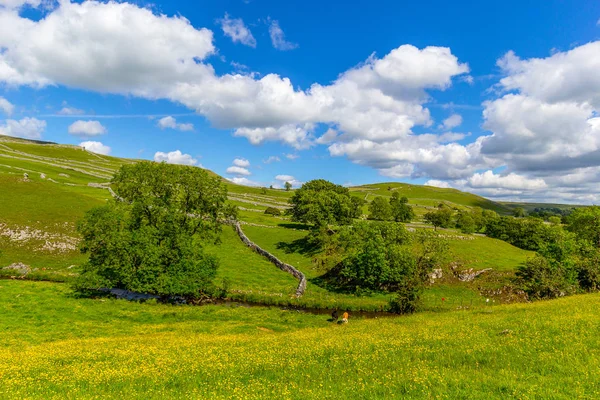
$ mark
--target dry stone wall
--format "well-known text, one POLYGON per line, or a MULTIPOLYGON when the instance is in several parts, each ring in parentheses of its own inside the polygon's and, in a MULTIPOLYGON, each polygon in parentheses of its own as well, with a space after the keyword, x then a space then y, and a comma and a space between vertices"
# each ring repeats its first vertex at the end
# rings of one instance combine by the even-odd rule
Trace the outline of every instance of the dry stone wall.
POLYGON ((241 228, 241 224, 236 221, 235 224, 235 229, 243 243, 267 259, 281 270, 290 274, 300 281, 296 291, 296 297, 301 297, 305 291, 307 282, 304 274, 292 266, 283 262, 273 255, 252 242, 244 233, 241 228))

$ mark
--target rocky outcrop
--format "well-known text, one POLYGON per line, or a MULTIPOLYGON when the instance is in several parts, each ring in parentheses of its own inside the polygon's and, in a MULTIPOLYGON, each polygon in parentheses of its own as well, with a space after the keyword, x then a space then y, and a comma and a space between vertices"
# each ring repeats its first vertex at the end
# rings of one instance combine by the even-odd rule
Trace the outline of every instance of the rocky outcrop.
POLYGON ((436 268, 438 269, 433 269, 433 270, 429 275, 430 283, 433 284, 437 279, 441 279, 443 276, 443 272, 441 268, 436 268))
POLYGON ((295 293, 296 297, 301 297, 305 291, 307 282, 304 274, 292 266, 283 262, 273 255, 252 242, 244 233, 241 228, 241 224, 237 220, 234 224, 236 231, 243 243, 267 259, 281 270, 290 274, 300 281, 295 293))
POLYGON ((459 271, 453 270, 454 274, 457 278, 459 280, 463 282, 471 282, 477 277, 482 274, 492 270, 493 269, 489 268, 481 270, 475 270, 472 268, 470 268, 465 270, 459 271))
POLYGON ((31 267, 22 263, 18 262, 19 263, 14 263, 6 267, 2 268, 4 270, 9 270, 13 271, 17 274, 23 276, 25 276, 31 272, 31 267))

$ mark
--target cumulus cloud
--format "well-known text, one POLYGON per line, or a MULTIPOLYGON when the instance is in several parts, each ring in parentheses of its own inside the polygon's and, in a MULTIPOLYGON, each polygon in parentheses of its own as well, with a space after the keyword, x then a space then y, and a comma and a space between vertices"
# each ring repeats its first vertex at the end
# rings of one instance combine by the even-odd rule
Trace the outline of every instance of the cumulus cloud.
POLYGON ((81 136, 87 136, 89 137, 102 135, 106 133, 107 129, 98 121, 91 120, 87 121, 79 120, 71 124, 68 128, 68 133, 72 135, 81 136))
POLYGON ((445 181, 435 180, 429 180, 424 183, 425 186, 429 186, 441 188, 451 188, 450 184, 449 183, 445 181))
POLYGON ((79 146, 83 147, 88 151, 104 155, 108 155, 111 151, 110 147, 105 145, 100 142, 96 141, 85 141, 81 143, 80 142, 79 146))
POLYGON ((298 187, 302 186, 302 182, 292 177, 294 176, 281 174, 274 177, 276 182, 273 186, 278 188, 282 187, 285 183, 285 182, 289 182, 292 186, 293 187, 298 187))
POLYGON ((253 181, 247 178, 243 177, 235 177, 231 178, 225 178, 228 180, 236 184, 246 186, 256 187, 265 186, 259 182, 253 181))
POLYGON ((161 129, 174 129, 182 131, 194 131, 194 126, 190 123, 178 123, 174 117, 170 116, 166 116, 158 120, 157 126, 161 129))
POLYGON ((247 46, 255 48, 257 43, 254 37, 249 29, 245 25, 241 18, 235 19, 230 18, 227 12, 224 17, 216 21, 221 27, 225 35, 231 38, 234 43, 238 42, 243 44, 247 46))
POLYGON ((167 153, 163 152, 156 152, 154 156, 154 161, 159 162, 165 162, 171 164, 191 165, 189 166, 197 165, 198 163, 197 159, 193 158, 191 155, 182 153, 179 149, 175 151, 172 151, 167 153))
POLYGON ((10 136, 28 139, 40 139, 46 127, 46 121, 45 121, 27 117, 20 120, 7 119, 3 124, 0 124, 0 134, 10 136))
POLYGON ((272 20, 269 27, 269 32, 272 44, 274 48, 278 50, 285 51, 292 50, 298 47, 298 44, 286 40, 284 31, 281 28, 277 20, 272 20))
POLYGON ((217 128, 234 130, 235 135, 245 137, 254 144, 270 141, 280 141, 298 149, 305 149, 315 145, 314 130, 319 123, 335 126, 340 133, 336 139, 343 142, 362 137, 379 142, 409 135, 414 126, 431 124, 429 113, 422 105, 428 98, 427 90, 443 90, 450 86, 453 77, 467 73, 470 68, 455 57, 448 48, 438 47, 417 48, 410 45, 401 46, 379 59, 373 55, 360 65, 345 72, 329 85, 314 84, 304 90, 296 88, 289 79, 270 73, 257 80, 253 75, 229 74, 218 76, 205 59, 215 51, 210 30, 194 28, 185 18, 177 16, 155 15, 151 10, 126 3, 85 2, 80 4, 64 1, 42 20, 37 21, 23 17, 14 12, 0 12, 0 48, 5 49, 0 55, 0 81, 12 85, 28 85, 39 87, 54 84, 94 91, 132 95, 151 99, 164 98, 180 103, 205 116, 217 128))
POLYGON ((9 9, 18 9, 25 6, 29 6, 35 8, 39 7, 42 3, 42 0, 0 0, 0 7, 3 7, 9 9))
POLYGON ((233 160, 233 165, 235 166, 242 167, 246 168, 250 166, 250 164, 249 160, 242 158, 237 158, 233 160))
POLYGON ((9 101, 2 97, 0 97, 0 110, 5 114, 9 116, 11 116, 14 110, 14 105, 9 102, 9 101))
POLYGON ((251 172, 246 168, 241 167, 237 166, 231 166, 226 169, 226 171, 229 175, 230 174, 238 175, 247 176, 251 175, 251 172))
POLYGON ((212 68, 198 62, 214 52, 212 32, 206 29, 195 29, 186 18, 152 14, 151 10, 127 3, 86 1, 82 3, 72 3, 66 0, 60 2, 57 8, 38 21, 23 17, 14 11, 0 9, 0 47, 3 51, 0 55, 0 80, 11 85, 30 85, 36 87, 57 84, 103 92, 130 94, 152 98, 163 97, 168 90, 178 83, 212 73, 212 68))
POLYGON ((523 176, 512 173, 505 175, 496 175, 493 171, 489 170, 482 173, 477 173, 470 177, 467 181, 470 186, 476 188, 492 188, 515 189, 542 189, 547 187, 547 186, 544 180, 539 178, 533 179, 529 179, 523 176))
POLYGON ((550 191, 556 200, 596 202, 600 199, 598 191, 590 186, 600 182, 597 170, 600 165, 600 79, 597 72, 600 68, 600 41, 585 44, 565 52, 556 52, 545 58, 520 59, 512 50, 497 61, 504 74, 496 86, 500 93, 497 99, 484 102, 483 127, 490 131, 491 135, 479 138, 481 157, 492 167, 504 166, 509 173, 499 178, 488 172, 468 178, 467 185, 483 189, 479 193, 499 197, 513 196, 520 198, 547 199, 550 191), (574 187, 571 183, 585 176, 587 180, 574 187))
POLYGON ((61 115, 81 115, 85 114, 85 111, 81 109, 79 109, 72 107, 64 106, 60 111, 59 109, 58 114, 61 115))
POLYGON ((461 125, 463 121, 462 116, 458 114, 452 114, 452 115, 445 119, 441 125, 440 126, 441 129, 448 130, 452 130, 452 129, 461 125))
POLYGON ((275 162, 279 162, 282 160, 277 156, 269 156, 267 159, 263 160, 263 163, 268 164, 275 162))

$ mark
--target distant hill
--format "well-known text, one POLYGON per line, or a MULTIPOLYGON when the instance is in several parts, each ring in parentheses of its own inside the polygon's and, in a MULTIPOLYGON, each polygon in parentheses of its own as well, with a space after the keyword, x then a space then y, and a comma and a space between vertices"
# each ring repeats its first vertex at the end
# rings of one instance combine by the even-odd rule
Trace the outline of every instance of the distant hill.
POLYGON ((370 184, 349 188, 355 193, 359 193, 364 194, 364 198, 369 201, 376 196, 382 196, 389 197, 393 192, 397 192, 408 198, 411 205, 416 206, 417 215, 421 211, 434 207, 442 203, 455 208, 463 208, 478 207, 495 211, 501 214, 507 214, 511 213, 511 209, 504 205, 474 194, 453 189, 393 182, 384 183, 370 184))

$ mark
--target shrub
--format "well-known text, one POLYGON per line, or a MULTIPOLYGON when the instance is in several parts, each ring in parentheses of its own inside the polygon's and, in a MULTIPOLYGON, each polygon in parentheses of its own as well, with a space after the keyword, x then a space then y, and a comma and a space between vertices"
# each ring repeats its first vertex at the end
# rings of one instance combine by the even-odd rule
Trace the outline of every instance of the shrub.
POLYGON ((279 216, 281 215, 281 211, 278 209, 274 207, 269 207, 265 210, 264 214, 275 216, 279 216))
POLYGON ((522 289, 532 298, 537 299, 561 297, 576 292, 576 286, 568 280, 564 269, 560 265, 551 262, 546 258, 538 254, 528 260, 525 265, 519 268, 517 272, 517 278, 520 282, 522 289))
POLYGON ((404 285, 399 287, 394 295, 390 300, 388 306, 390 312, 398 314, 412 314, 420 309, 422 302, 421 300, 422 286, 408 285, 404 285))

